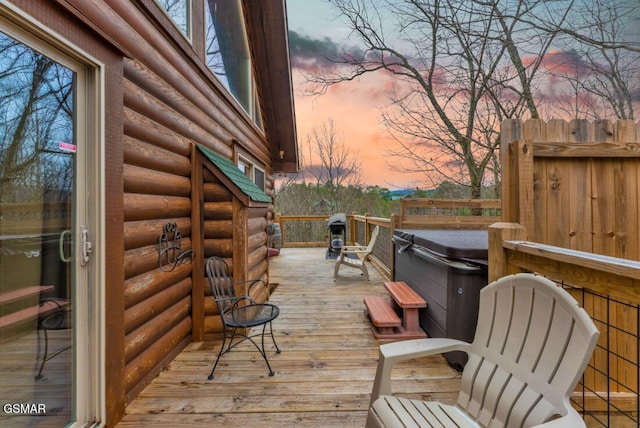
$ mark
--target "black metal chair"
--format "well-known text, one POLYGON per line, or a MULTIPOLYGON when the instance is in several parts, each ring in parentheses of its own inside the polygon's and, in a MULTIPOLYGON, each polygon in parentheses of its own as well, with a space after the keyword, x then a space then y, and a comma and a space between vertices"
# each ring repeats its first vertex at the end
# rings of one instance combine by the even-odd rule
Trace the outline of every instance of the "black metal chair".
POLYGON ((269 377, 274 375, 267 357, 264 344, 267 325, 277 354, 281 352, 276 343, 272 328, 272 322, 279 314, 279 309, 276 305, 265 303, 257 303, 250 297, 252 288, 260 283, 269 291, 264 281, 260 279, 235 282, 232 279, 228 265, 224 259, 215 256, 208 259, 206 265, 206 271, 212 293, 220 313, 223 325, 223 342, 208 379, 214 379, 214 372, 223 353, 229 352, 233 348, 246 340, 250 341, 261 354, 266 363, 269 370, 269 377), (244 285, 245 289, 244 295, 236 295, 236 289, 237 285, 244 285), (262 327, 261 332, 252 335, 249 329, 262 327), (261 336, 261 346, 259 346, 253 338, 261 336), (231 332, 228 345, 227 340, 228 331, 231 332), (242 338, 234 343, 236 336, 242 338))
POLYGON ((38 324, 38 355, 40 347, 40 330, 44 331, 44 351, 37 375, 35 377, 36 380, 42 379, 44 367, 46 362, 72 347, 71 345, 64 346, 49 355, 49 342, 48 331, 53 330, 65 330, 71 328, 71 313, 68 308, 70 303, 67 299, 53 298, 46 298, 41 301, 41 306, 46 302, 52 302, 55 307, 54 311, 49 311, 40 317, 38 324))

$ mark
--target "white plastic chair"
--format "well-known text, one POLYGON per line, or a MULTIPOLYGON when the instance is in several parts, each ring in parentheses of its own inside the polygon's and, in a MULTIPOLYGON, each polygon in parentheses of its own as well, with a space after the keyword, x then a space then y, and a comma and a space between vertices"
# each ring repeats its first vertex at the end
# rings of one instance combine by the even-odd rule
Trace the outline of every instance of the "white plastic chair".
POLYGON ((374 245, 379 232, 379 226, 376 226, 372 232, 368 246, 343 246, 335 264, 334 271, 334 281, 336 281, 340 266, 343 265, 355 268, 360 269, 367 280, 369 280, 368 270, 365 263, 369 255, 373 250, 374 245))
POLYGON ((585 427, 583 419, 571 406, 569 398, 584 370, 597 342, 599 333, 589 316, 566 291, 544 277, 522 273, 502 278, 481 290, 478 324, 474 340, 472 344, 452 339, 418 339, 382 345, 366 427, 427 427, 434 426, 457 427, 543 427, 548 428, 585 427), (390 377, 393 366, 400 361, 456 350, 468 352, 469 360, 464 369, 461 381, 461 389, 455 406, 438 403, 392 397, 390 377))

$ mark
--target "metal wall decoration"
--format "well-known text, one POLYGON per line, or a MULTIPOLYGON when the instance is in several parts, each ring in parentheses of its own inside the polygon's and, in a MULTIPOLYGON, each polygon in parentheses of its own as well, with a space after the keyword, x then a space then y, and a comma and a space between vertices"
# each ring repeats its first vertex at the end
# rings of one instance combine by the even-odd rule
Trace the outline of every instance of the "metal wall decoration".
POLYGON ((159 256, 158 265, 161 270, 167 272, 174 270, 177 266, 193 259, 195 255, 193 248, 182 252, 181 243, 181 235, 175 222, 168 222, 163 227, 163 231, 159 239, 159 248, 158 246, 159 256))

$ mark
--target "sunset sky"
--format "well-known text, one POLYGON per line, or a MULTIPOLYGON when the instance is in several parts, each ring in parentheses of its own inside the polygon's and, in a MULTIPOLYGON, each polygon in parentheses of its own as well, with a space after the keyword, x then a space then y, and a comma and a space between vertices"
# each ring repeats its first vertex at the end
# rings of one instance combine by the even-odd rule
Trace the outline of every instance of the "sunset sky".
MULTIPOLYGON (((287 0, 288 21, 299 146, 306 164, 313 163, 309 158, 309 135, 314 128, 319 129, 331 118, 337 131, 342 134, 349 149, 358 155, 362 163, 362 184, 377 185, 391 189, 413 187, 430 188, 435 186, 425 174, 409 174, 397 172, 389 165, 390 153, 401 146, 391 138, 382 124, 382 112, 390 102, 388 89, 398 84, 398 80, 392 80, 388 72, 367 73, 360 79, 331 86, 325 94, 314 96, 304 95, 310 86, 302 73, 330 73, 337 66, 326 59, 326 54, 337 54, 346 50, 354 52, 359 48, 357 38, 351 35, 345 19, 334 10, 327 0, 287 0)), ((608 93, 600 94, 603 88, 610 86, 602 76, 607 75, 611 65, 600 56, 593 62, 587 61, 594 51, 583 50, 558 36, 540 58, 540 46, 529 42, 524 32, 520 36, 522 60, 526 67, 540 59, 541 65, 532 84, 538 112, 543 119, 556 118, 616 119, 615 113, 605 101, 608 93), (593 90, 584 91, 588 86, 573 86, 577 83, 588 83, 593 90)), ((617 0, 618 12, 627 14, 610 21, 623 30, 615 35, 615 42, 637 47, 635 52, 630 51, 619 64, 618 73, 613 75, 625 80, 635 109, 640 109, 640 55, 635 53, 640 45, 640 7, 636 0, 617 0)), ((589 12, 593 5, 587 0, 579 4, 587 10, 575 9, 576 14, 589 12)), ((585 16, 585 20, 601 19, 606 22, 606 12, 600 12, 599 18, 585 16)), ((540 16, 555 16, 553 7, 547 10, 541 6, 549 14, 540 16)), ((390 17, 379 20, 385 24, 394 20, 390 17)), ((392 32, 385 31, 385 38, 392 32)), ((503 96, 509 101, 506 91, 503 96)), ((446 64, 439 69, 446 70, 446 64)))
POLYGON ((299 146, 304 158, 309 158, 308 136, 314 127, 319 129, 329 118, 333 118, 336 129, 344 135, 344 141, 354 153, 358 154, 362 162, 362 182, 367 185, 377 185, 391 189, 410 187, 425 187, 424 176, 394 172, 387 164, 388 151, 396 145, 380 123, 381 115, 380 110, 388 101, 384 93, 385 82, 382 75, 370 75, 358 81, 343 83, 333 87, 323 96, 304 96, 305 82, 301 69, 323 65, 320 57, 316 55, 320 49, 349 45, 349 30, 339 19, 335 19, 335 14, 324 0, 287 0, 287 7, 290 32, 295 32, 301 39, 290 40, 292 48, 304 42, 304 52, 292 52, 293 80, 295 91, 295 103, 299 146))

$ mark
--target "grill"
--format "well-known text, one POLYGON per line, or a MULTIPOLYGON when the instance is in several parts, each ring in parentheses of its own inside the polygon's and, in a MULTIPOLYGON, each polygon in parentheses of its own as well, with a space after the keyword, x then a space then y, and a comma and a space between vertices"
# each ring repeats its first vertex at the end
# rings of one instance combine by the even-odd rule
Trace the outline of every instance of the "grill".
POLYGON ((343 213, 338 213, 329 217, 327 226, 329 230, 329 244, 327 250, 326 258, 335 258, 339 254, 346 239, 346 215, 343 213))

